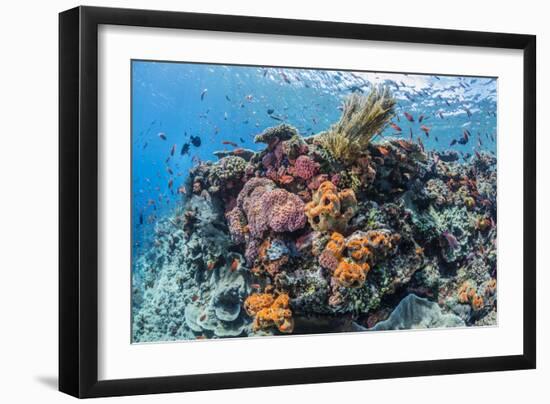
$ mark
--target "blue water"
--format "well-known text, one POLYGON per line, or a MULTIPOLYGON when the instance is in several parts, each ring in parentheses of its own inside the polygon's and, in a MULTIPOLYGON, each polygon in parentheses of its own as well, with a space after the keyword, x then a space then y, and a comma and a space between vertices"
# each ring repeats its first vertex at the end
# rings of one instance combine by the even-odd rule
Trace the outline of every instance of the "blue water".
POLYGON ((452 149, 467 155, 482 150, 496 153, 497 94, 497 80, 493 78, 296 69, 139 61, 132 61, 132 209, 134 254, 147 247, 157 221, 171 212, 185 196, 177 191, 184 183, 189 169, 199 160, 216 160, 213 151, 234 148, 221 142, 226 141, 234 142, 240 147, 259 150, 265 146, 254 144, 253 137, 268 127, 286 122, 296 127, 304 137, 325 130, 340 118, 342 100, 355 90, 367 94, 373 85, 383 83, 390 86, 398 102, 393 122, 401 128, 400 134, 389 126, 381 136, 399 136, 405 139, 421 140, 426 150, 443 150, 452 149), (462 138, 465 128, 471 134, 468 143, 450 145, 452 141, 462 138), (201 137, 201 147, 190 144, 191 136, 201 137), (181 147, 189 143, 189 152, 181 155, 181 147), (405 111, 413 116, 414 122, 410 122, 405 116, 405 111), (429 129, 428 135, 420 129, 422 124, 429 129))

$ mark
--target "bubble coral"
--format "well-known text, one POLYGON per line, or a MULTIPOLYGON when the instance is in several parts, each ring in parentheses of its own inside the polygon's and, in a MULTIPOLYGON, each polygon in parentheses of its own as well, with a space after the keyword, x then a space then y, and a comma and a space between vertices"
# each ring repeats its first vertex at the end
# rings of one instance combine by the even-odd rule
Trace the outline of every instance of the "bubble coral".
POLYGON ((292 312, 289 307, 289 298, 288 294, 282 293, 274 299, 273 295, 264 293, 265 294, 252 294, 245 301, 244 306, 246 311, 249 316, 254 316, 253 327, 254 331, 268 329, 274 326, 282 333, 292 333, 294 326, 294 322, 292 316, 292 312))
POLYGON ((319 187, 317 191, 313 194, 312 201, 305 205, 305 213, 313 229, 319 231, 327 231, 331 230, 342 231, 346 227, 348 222, 357 211, 357 202, 354 192, 350 189, 345 189, 339 192, 334 184, 329 181, 325 181, 319 187))

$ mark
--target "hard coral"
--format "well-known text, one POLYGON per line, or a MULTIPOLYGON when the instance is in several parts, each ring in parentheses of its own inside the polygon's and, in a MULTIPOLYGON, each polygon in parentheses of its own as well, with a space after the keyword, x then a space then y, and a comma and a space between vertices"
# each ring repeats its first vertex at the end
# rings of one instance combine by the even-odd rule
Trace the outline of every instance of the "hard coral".
POLYGON ((301 155, 296 160, 293 167, 292 172, 295 176, 299 177, 305 180, 309 180, 315 175, 316 175, 319 168, 319 164, 312 160, 309 156, 301 155))
POLYGON ((274 326, 282 333, 292 333, 294 326, 294 322, 292 316, 292 312, 289 307, 289 296, 285 292, 275 298, 270 294, 254 294, 249 296, 244 303, 245 311, 251 316, 255 316, 253 323, 253 327, 254 331, 268 329, 274 326))
POLYGON ((298 131, 293 127, 287 124, 282 124, 277 126, 266 129, 265 131, 255 137, 254 142, 257 143, 263 143, 267 144, 271 146, 281 141, 290 139, 293 137, 298 136, 298 131))
POLYGON ((251 234, 254 238, 262 238, 267 229, 277 232, 291 232, 302 228, 306 222, 306 218, 304 215, 304 204, 300 197, 285 190, 276 188, 275 184, 271 180, 263 178, 253 178, 246 183, 236 201, 244 213, 248 222, 248 227, 251 234))
POLYGON ((338 192, 336 187, 331 181, 325 181, 319 187, 317 191, 313 194, 312 201, 305 205, 305 213, 313 229, 319 231, 328 231, 330 230, 343 231, 349 221, 357 211, 357 202, 354 192, 350 189, 346 189, 338 192))

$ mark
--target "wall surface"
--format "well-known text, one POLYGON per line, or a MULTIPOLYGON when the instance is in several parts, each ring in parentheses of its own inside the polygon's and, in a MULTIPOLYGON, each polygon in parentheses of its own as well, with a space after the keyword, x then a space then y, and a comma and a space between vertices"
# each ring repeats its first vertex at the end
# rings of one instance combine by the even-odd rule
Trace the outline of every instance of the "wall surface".
MULTIPOLYGON (((57 59, 57 13, 79 4, 73 1, 42 2, 29 0, 24 2, 4 2, 2 6, 0 82, 1 123, 0 170, 2 193, 0 200, 0 267, 3 276, 0 285, 0 400, 6 403, 34 402, 47 403, 64 403, 73 399, 56 391, 57 379, 57 59)), ((462 403, 473 400, 477 402, 543 402, 549 392, 550 368, 550 323, 546 321, 550 307, 550 297, 541 286, 550 284, 548 271, 550 238, 545 230, 550 223, 547 206, 550 201, 550 193, 547 187, 550 163, 543 154, 550 146, 550 142, 545 129, 550 102, 545 93, 549 88, 550 54, 550 28, 544 2, 531 0, 515 2, 465 0, 457 2, 395 0, 375 3, 341 0, 327 3, 283 0, 272 2, 254 0, 148 1, 90 1, 89 5, 142 8, 267 16, 442 28, 529 33, 538 35, 538 251, 538 370, 529 371, 313 385, 109 399, 111 402, 146 403, 178 403, 231 402, 260 400, 264 403, 299 402, 327 403, 353 399, 368 402, 384 402, 462 403)), ((516 162, 521 165, 521 155, 516 162)))

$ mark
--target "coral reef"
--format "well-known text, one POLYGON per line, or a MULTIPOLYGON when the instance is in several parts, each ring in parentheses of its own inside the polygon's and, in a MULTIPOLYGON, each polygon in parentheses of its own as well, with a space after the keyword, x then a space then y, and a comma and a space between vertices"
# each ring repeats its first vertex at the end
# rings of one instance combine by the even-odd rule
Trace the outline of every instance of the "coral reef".
POLYGON ((451 151, 425 151, 422 142, 401 137, 381 138, 377 137, 394 115, 395 100, 386 87, 376 87, 366 96, 355 92, 344 104, 341 119, 324 132, 305 137, 287 123, 266 129, 254 138, 263 148, 257 151, 239 149, 217 152, 218 162, 197 161, 187 178, 187 193, 171 215, 157 223, 150 248, 134 262, 132 299, 133 341, 146 341, 213 338, 299 333, 468 326, 496 324, 497 294, 496 238, 497 234, 496 195, 496 157, 481 151, 467 158, 451 151))

